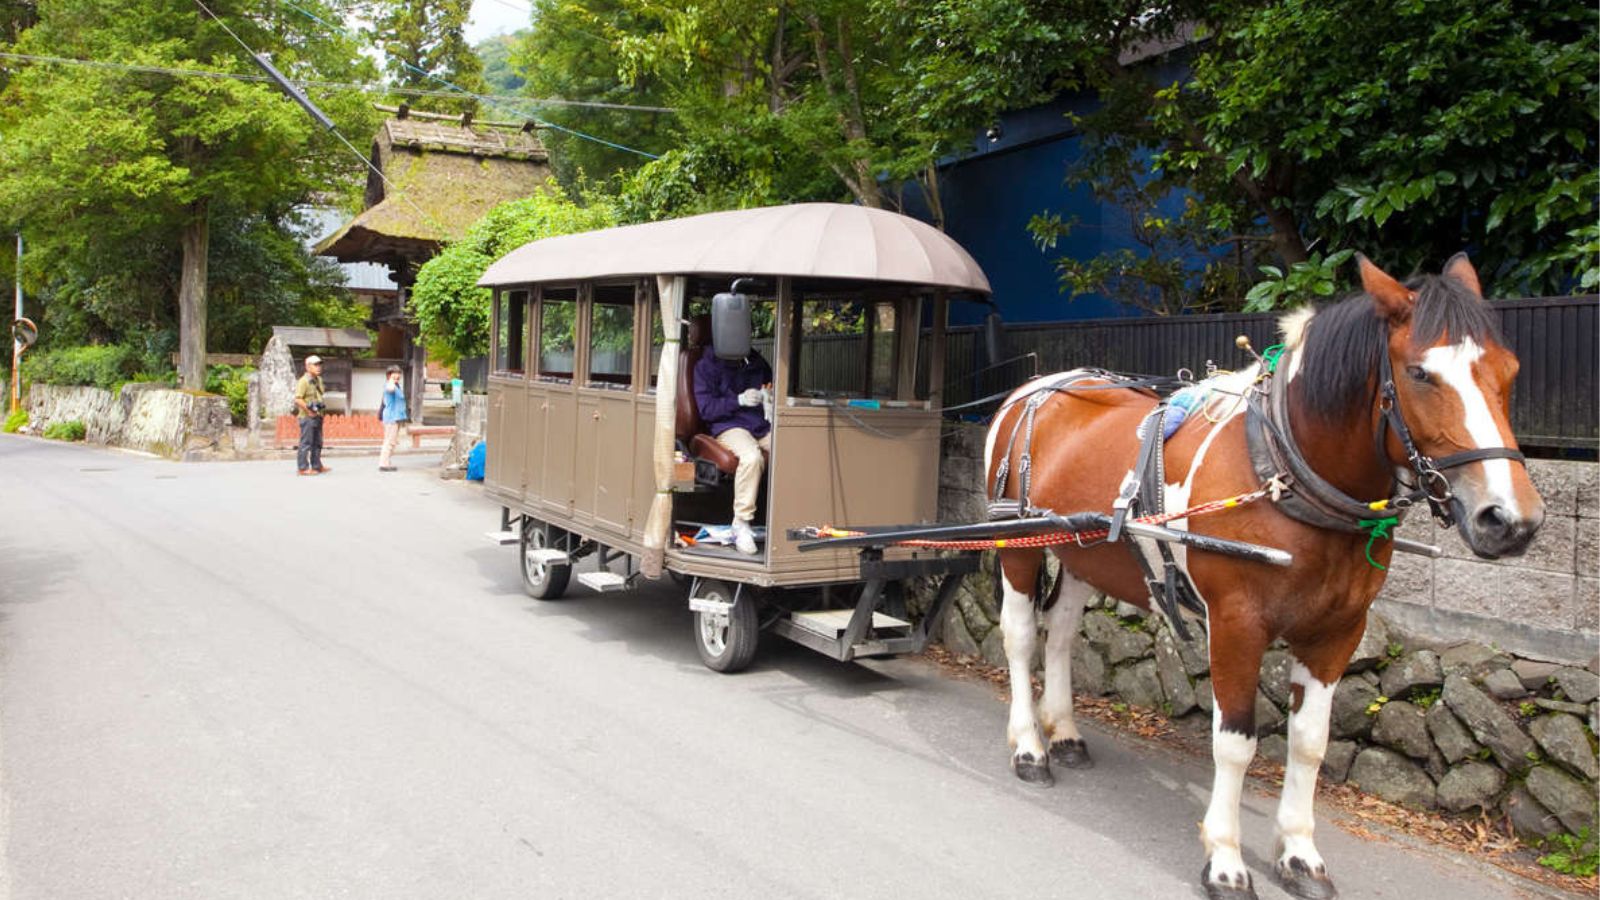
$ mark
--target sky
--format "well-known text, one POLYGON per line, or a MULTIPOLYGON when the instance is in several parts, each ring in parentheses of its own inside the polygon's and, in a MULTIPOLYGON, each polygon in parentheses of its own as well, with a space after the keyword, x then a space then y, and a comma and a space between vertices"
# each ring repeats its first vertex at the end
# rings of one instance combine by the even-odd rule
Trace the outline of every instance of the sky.
POLYGON ((465 35, 469 43, 476 44, 489 37, 499 34, 508 33, 528 27, 531 13, 531 0, 473 0, 469 23, 465 30, 465 35))

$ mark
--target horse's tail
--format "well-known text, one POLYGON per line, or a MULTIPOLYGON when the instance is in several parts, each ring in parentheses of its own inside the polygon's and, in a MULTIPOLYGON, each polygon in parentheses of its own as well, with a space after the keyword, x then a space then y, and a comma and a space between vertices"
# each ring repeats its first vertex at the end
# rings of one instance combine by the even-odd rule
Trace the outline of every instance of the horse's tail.
POLYGON ((1051 583, 1047 594, 1043 588, 1045 580, 1050 579, 1049 564, 1049 553, 1045 552, 1045 561, 1041 563, 1039 575, 1035 588, 1035 605, 1043 611, 1049 611, 1059 599, 1066 576, 1064 568, 1057 572, 1051 583))

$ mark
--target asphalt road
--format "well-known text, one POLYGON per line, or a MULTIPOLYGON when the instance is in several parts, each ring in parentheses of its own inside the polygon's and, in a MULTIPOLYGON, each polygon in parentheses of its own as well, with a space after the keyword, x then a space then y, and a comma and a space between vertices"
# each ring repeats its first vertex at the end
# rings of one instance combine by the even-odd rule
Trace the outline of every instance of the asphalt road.
MULTIPOLYGON (((603 598, 575 585, 570 600, 537 603, 521 594, 513 549, 486 541, 498 512, 472 485, 437 480, 426 457, 402 457, 400 473, 379 475, 372 459, 330 459, 331 475, 297 479, 289 462, 179 464, 112 451, 0 435, 0 898, 916 898, 1195 897, 1202 858, 1196 831, 1209 789, 1209 765, 1089 729, 1097 769, 1064 773, 1049 791, 1020 784, 1008 772, 1003 707, 988 685, 950 680, 919 659, 846 666, 770 638, 748 673, 719 676, 698 664, 681 595, 666 586, 603 598)), ((1324 818, 1317 835, 1345 898, 1521 897, 1528 888, 1462 856, 1357 838, 1324 818)), ((1272 799, 1247 791, 1245 849, 1263 899, 1284 896, 1269 879, 1272 799)))

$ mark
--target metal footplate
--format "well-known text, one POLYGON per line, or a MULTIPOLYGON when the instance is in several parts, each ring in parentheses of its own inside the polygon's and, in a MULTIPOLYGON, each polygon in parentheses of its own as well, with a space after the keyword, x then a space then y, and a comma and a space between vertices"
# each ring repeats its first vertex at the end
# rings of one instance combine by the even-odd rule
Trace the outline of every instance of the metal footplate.
POLYGON ((513 529, 502 530, 486 532, 485 535, 488 539, 502 546, 512 544, 516 544, 520 542, 520 533, 513 529))
MULTIPOLYGON (((802 612, 793 613, 790 618, 796 625, 814 633, 834 640, 847 629, 853 614, 853 610, 826 610, 824 611, 802 612)), ((911 629, 911 623, 883 613, 873 612, 870 627, 874 631, 895 628, 911 629)))
POLYGON ((604 571, 597 572, 582 572, 576 573, 575 577, 580 584, 597 592, 606 593, 626 590, 628 586, 628 579, 620 574, 604 571))
POLYGON ((568 553, 562 550, 550 548, 532 549, 525 552, 530 562, 546 565, 571 566, 571 559, 568 553))

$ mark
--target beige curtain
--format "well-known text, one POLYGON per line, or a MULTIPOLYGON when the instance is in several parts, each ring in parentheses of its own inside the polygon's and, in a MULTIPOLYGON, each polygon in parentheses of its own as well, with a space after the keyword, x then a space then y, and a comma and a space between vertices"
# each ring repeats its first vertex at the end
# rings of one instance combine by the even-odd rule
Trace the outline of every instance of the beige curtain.
POLYGON ((643 541, 645 549, 641 563, 641 571, 647 578, 658 579, 663 573, 665 549, 670 538, 672 497, 671 484, 673 471, 680 323, 687 281, 683 276, 657 276, 664 338, 664 343, 657 374, 656 413, 653 458, 656 490, 645 526, 643 541))

